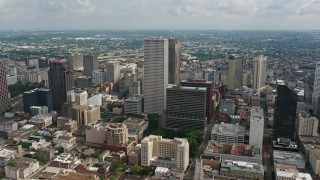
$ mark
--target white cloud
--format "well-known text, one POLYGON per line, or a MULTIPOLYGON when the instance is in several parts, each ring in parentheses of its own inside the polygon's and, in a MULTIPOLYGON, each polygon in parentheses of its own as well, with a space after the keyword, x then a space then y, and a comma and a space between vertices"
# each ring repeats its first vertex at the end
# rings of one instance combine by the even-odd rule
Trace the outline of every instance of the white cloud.
POLYGON ((320 17, 320 0, 0 0, 0 29, 4 29, 14 27, 29 29, 35 28, 44 29, 49 29, 53 27, 57 29, 91 29, 126 28, 130 29, 159 28, 163 29, 174 28, 222 28, 276 28, 280 25, 283 28, 309 28, 320 29, 320 23, 315 23, 320 17))

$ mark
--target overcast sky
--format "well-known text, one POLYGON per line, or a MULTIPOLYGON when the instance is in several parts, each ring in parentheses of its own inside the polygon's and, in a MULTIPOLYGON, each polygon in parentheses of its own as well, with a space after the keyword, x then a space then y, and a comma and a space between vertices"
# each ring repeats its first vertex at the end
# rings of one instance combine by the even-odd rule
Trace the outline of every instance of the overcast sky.
POLYGON ((130 29, 263 29, 320 29, 320 0, 0 0, 0 30, 89 30, 130 29))

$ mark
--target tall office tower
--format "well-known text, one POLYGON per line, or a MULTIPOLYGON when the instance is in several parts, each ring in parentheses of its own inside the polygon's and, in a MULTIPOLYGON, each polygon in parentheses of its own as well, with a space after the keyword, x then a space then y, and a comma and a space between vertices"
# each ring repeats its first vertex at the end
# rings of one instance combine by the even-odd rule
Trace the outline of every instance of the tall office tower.
POLYGON ((70 55, 67 59, 68 63, 70 69, 73 70, 77 68, 83 67, 83 55, 79 54, 74 54, 70 55))
POLYGON ((168 40, 159 38, 144 39, 144 80, 143 84, 144 100, 144 109, 145 113, 155 113, 162 114, 165 109, 166 103, 166 90, 168 83, 168 40))
POLYGON ((120 78, 120 69, 121 67, 119 62, 117 61, 112 61, 107 63, 106 74, 106 82, 115 83, 117 83, 120 78))
POLYGON ((234 90, 241 87, 242 85, 242 81, 243 63, 243 57, 235 55, 231 55, 229 56, 228 71, 228 89, 230 90, 234 90))
POLYGON ((24 92, 23 94, 23 98, 24 112, 30 113, 31 111, 31 107, 34 106, 39 106, 43 107, 44 106, 48 108, 48 112, 50 112, 54 109, 53 108, 52 91, 49 89, 39 89, 37 88, 32 90, 24 92))
POLYGON ((265 86, 266 78, 267 59, 267 58, 268 57, 260 55, 262 56, 255 57, 253 60, 253 89, 260 89, 260 88, 265 86))
POLYGON ((206 115, 208 123, 210 121, 213 114, 213 100, 212 100, 214 85, 212 81, 200 80, 193 80, 185 81, 185 80, 180 82, 181 86, 192 87, 196 87, 200 88, 205 87, 207 90, 206 97, 207 95, 206 110, 206 115))
POLYGON ((189 163, 189 144, 187 139, 182 138, 166 139, 161 136, 150 135, 144 138, 141 142, 141 166, 158 166, 170 168, 174 168, 179 169, 185 171, 189 163))
POLYGON ((250 124, 249 144, 253 146, 258 146, 261 151, 263 147, 264 123, 264 113, 262 108, 253 107, 252 109, 251 107, 250 124))
POLYGON ((102 70, 94 70, 92 73, 92 83, 95 84, 103 84, 105 82, 106 72, 105 72, 102 70))
POLYGON ((10 102, 8 88, 6 76, 6 73, 5 62, 0 60, 0 113, 4 112, 5 111, 11 107, 10 102))
POLYGON ((168 39, 169 45, 169 68, 168 83, 170 84, 174 84, 178 85, 180 82, 180 44, 177 39, 168 39))
POLYGON ((320 62, 317 62, 316 65, 314 81, 314 83, 312 95, 312 101, 314 114, 318 117, 320 117, 320 107, 319 109, 320 105, 319 107, 320 100, 319 102, 320 94, 320 62))
POLYGON ((97 55, 91 54, 89 55, 84 55, 83 58, 83 64, 84 70, 83 75, 86 76, 90 76, 91 78, 93 71, 98 69, 98 66, 97 55))
POLYGON ((169 84, 167 89, 167 93, 166 126, 168 128, 175 128, 197 130, 202 132, 205 130, 207 122, 206 121, 206 101, 207 95, 206 97, 207 90, 206 88, 188 87, 180 86, 169 84))
POLYGON ((293 88, 288 85, 282 80, 277 80, 277 96, 275 101, 274 118, 274 122, 275 138, 287 138, 293 140, 294 140, 295 134, 296 109, 297 105, 297 94, 293 88))
POLYGON ((52 91, 53 109, 54 110, 60 110, 64 102, 66 102, 67 98, 67 93, 72 87, 72 82, 73 78, 72 73, 69 69, 68 67, 67 60, 65 59, 52 59, 54 60, 50 60, 50 69, 48 73, 49 79, 49 87, 52 91))
POLYGON ((215 78, 216 70, 209 68, 206 69, 203 69, 203 79, 207 80, 208 81, 212 81, 215 86, 215 78))
POLYGON ((309 114, 304 113, 300 113, 297 118, 298 126, 298 133, 297 131, 298 136, 318 136, 318 124, 319 120, 315 117, 314 117, 309 114))

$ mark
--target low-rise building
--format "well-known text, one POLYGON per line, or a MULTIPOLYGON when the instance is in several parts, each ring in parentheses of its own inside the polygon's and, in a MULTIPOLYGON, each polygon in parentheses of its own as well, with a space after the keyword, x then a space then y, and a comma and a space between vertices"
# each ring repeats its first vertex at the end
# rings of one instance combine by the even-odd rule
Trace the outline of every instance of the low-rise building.
POLYGON ((320 149, 316 148, 312 148, 314 149, 310 149, 309 156, 309 161, 313 170, 316 175, 320 175, 320 149))
POLYGON ((49 166, 61 168, 68 169, 73 169, 79 164, 78 159, 77 157, 72 155, 68 153, 62 153, 62 154, 58 156, 51 162, 49 166))
POLYGON ((0 122, 0 131, 7 132, 17 131, 18 129, 18 123, 13 121, 7 121, 3 122, 0 122))
POLYGON ((52 115, 50 114, 38 114, 34 116, 28 121, 31 125, 32 124, 36 126, 40 129, 46 128, 47 127, 51 125, 52 123, 52 115))
POLYGON ((127 126, 128 130, 128 136, 137 136, 136 142, 141 140, 143 136, 143 132, 147 129, 149 123, 143 119, 131 118, 129 118, 122 122, 127 126))
POLYGON ((5 169, 5 174, 7 178, 12 179, 28 179, 29 176, 36 172, 39 168, 39 163, 37 160, 28 158, 16 158, 11 161, 13 162, 14 166, 6 166, 5 169))
POLYGON ((77 121, 70 119, 72 118, 64 117, 58 117, 57 120, 57 127, 62 129, 63 130, 67 130, 67 131, 72 133, 76 131, 77 129, 78 131, 78 125, 77 121))
POLYGON ((262 164, 258 163, 250 163, 241 161, 237 161, 225 160, 221 162, 220 175, 228 177, 234 177, 240 179, 252 179, 263 180, 264 178, 264 168, 262 164))
POLYGON ((130 97, 125 100, 124 103, 124 111, 127 115, 129 113, 136 114, 140 114, 144 112, 143 106, 144 106, 143 100, 143 96, 139 95, 135 95, 135 96, 130 97))
POLYGON ((17 156, 17 153, 15 151, 11 150, 4 149, 0 149, 0 166, 6 166, 9 161, 13 159, 17 156))
POLYGON ((208 156, 212 156, 220 159, 221 160, 226 160, 241 161, 253 163, 262 163, 262 156, 261 156, 259 147, 255 146, 248 145, 242 144, 236 144, 226 143, 209 140, 208 145, 204 151, 204 155, 208 156))
POLYGON ((245 127, 243 127, 238 124, 234 124, 224 123, 223 122, 220 124, 215 124, 213 128, 212 127, 211 140, 222 142, 231 143, 244 143, 245 131, 245 127))
POLYGON ((304 159, 303 154, 302 154, 298 152, 283 151, 279 150, 273 150, 273 158, 274 164, 280 164, 293 165, 297 167, 299 169, 304 169, 305 167, 305 163, 306 163, 304 159))
POLYGON ((56 146, 57 147, 62 147, 66 150, 70 149, 72 147, 76 144, 76 137, 74 137, 71 135, 59 135, 53 138, 53 142, 56 146))
POLYGON ((300 173, 296 166, 291 165, 277 164, 275 166, 275 172, 276 180, 301 180, 299 179, 308 180, 312 180, 312 178, 310 174, 306 173, 300 173))

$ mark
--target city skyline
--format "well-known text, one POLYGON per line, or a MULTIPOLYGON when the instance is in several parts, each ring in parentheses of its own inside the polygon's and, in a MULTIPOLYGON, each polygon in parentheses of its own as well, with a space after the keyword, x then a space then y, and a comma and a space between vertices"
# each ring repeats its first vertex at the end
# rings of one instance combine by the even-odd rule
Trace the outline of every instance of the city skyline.
POLYGON ((79 0, 75 1, 49 0, 43 1, 35 0, 26 2, 15 0, 2 0, 0 3, 0 22, 2 25, 0 31, 15 30, 91 30, 123 29, 128 30, 153 29, 228 29, 278 30, 320 29, 320 24, 314 23, 314 19, 320 18, 320 10, 319 12, 320 1, 315 0, 311 1, 300 1, 296 0, 288 1, 283 0, 279 1, 270 0, 266 1, 258 0, 245 1, 239 0, 217 1, 201 0, 195 1, 187 0, 171 1, 173 0, 157 1, 133 1, 120 3, 114 0, 108 1, 79 0))

